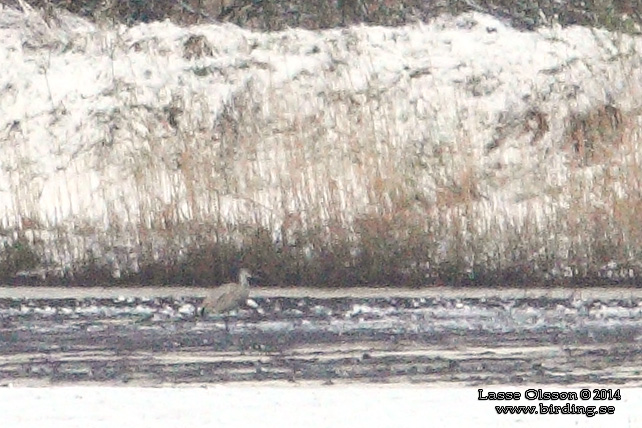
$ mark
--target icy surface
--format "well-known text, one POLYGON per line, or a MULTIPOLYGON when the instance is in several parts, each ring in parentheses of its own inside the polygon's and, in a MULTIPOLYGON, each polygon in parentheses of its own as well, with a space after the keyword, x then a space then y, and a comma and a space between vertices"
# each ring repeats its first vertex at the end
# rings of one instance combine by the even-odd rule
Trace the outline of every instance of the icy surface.
MULTIPOLYGON (((284 426, 317 427, 395 427, 411 425, 421 425, 443 427, 565 427, 573 426, 592 427, 613 426, 628 428, 639 426, 642 422, 642 391, 638 389, 621 389, 621 401, 583 401, 571 404, 592 406, 611 405, 616 409, 614 415, 597 415, 590 418, 584 415, 497 415, 494 406, 504 404, 527 405, 563 405, 567 402, 522 399, 508 402, 477 401, 477 389, 469 388, 453 389, 445 388, 340 386, 272 387, 249 385, 245 386, 218 386, 205 389, 199 388, 164 389, 67 387, 63 388, 0 388, 0 408, 4 427, 46 426, 53 428, 135 426, 157 428, 183 426, 195 427, 208 426, 280 428, 284 426)), ((512 388, 503 387, 491 391, 508 391, 525 393, 526 387, 512 388)), ((566 391, 579 393, 579 389, 554 389, 537 386, 544 391, 566 391)))

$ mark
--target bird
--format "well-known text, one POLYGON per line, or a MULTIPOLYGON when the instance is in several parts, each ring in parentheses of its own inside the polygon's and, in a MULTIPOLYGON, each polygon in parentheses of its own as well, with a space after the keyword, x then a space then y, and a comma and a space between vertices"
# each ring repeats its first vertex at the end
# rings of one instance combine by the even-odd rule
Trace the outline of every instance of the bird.
MULTIPOLYGON (((250 287, 249 279, 254 277, 248 269, 242 268, 239 273, 239 283, 227 283, 220 286, 215 289, 203 300, 200 312, 201 317, 205 316, 208 312, 216 314, 226 314, 244 304, 245 304, 249 297, 250 287)), ((224 319, 226 332, 229 332, 228 318, 224 315, 224 319)))

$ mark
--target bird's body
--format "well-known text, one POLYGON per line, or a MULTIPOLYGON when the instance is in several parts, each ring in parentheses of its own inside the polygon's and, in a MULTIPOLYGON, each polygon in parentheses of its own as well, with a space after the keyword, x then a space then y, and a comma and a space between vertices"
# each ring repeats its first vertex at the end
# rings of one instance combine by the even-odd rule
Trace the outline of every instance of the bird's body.
MULTIPOLYGON (((253 277, 249 270, 245 269, 241 269, 239 273, 239 282, 223 284, 212 291, 203 301, 201 309, 201 314, 203 317, 206 313, 221 314, 225 314, 243 305, 249 299, 250 288, 249 279, 253 277)), ((225 318, 226 330, 228 329, 227 322, 225 318)))
POLYGON ((242 287, 235 283, 227 283, 217 288, 205 298, 202 304, 203 311, 218 314, 224 313, 236 309, 249 298, 249 287, 242 287))

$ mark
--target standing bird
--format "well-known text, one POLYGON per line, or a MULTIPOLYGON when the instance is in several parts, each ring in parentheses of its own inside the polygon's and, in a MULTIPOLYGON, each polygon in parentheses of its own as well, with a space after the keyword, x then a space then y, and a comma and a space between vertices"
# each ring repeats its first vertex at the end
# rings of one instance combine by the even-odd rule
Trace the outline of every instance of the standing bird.
MULTIPOLYGON (((216 314, 225 314, 233 310, 246 303, 249 297, 250 288, 249 279, 254 277, 248 269, 242 268, 239 273, 239 282, 223 284, 215 289, 204 299, 200 312, 201 316, 205 316, 206 312, 210 312, 216 314)), ((226 315, 223 315, 226 330, 229 334, 228 318, 226 315)))

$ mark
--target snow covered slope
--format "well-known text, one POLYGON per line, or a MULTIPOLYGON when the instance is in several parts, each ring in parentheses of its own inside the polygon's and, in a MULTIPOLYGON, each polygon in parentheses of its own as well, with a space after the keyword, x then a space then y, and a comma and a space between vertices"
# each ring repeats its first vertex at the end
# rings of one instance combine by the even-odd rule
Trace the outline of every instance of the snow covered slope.
POLYGON ((140 228, 165 229, 182 223, 261 224, 276 232, 285 224, 303 229, 335 222, 349 226, 357 215, 395 216, 400 213, 440 227, 441 239, 464 233, 494 238, 488 258, 507 257, 506 231, 533 228, 544 246, 551 223, 562 222, 562 231, 572 227, 563 222, 578 206, 603 209, 606 216, 612 215, 613 200, 639 189, 638 110, 642 101, 641 39, 580 27, 542 29, 522 33, 487 15, 472 13, 399 28, 357 27, 316 32, 294 29, 277 33, 253 33, 228 24, 180 28, 168 22, 103 28, 61 12, 46 22, 38 12, 23 13, 5 7, 0 10, 0 194, 0 226, 37 231, 37 238, 48 243, 64 237, 66 244, 47 251, 47 260, 64 266, 85 256, 88 245, 114 246, 114 231, 127 231, 118 244, 128 247, 146 240, 140 228))

